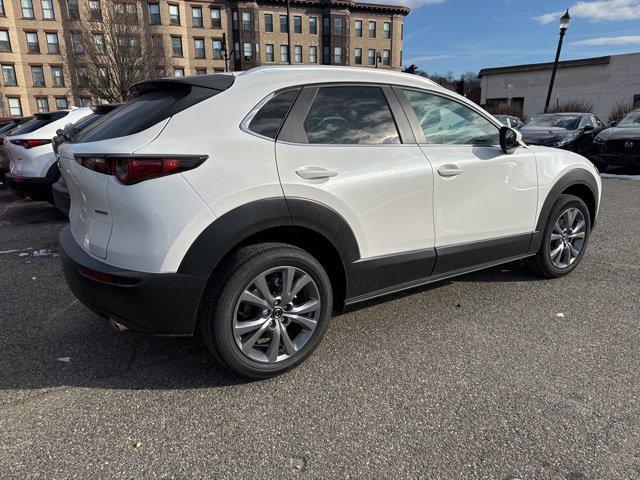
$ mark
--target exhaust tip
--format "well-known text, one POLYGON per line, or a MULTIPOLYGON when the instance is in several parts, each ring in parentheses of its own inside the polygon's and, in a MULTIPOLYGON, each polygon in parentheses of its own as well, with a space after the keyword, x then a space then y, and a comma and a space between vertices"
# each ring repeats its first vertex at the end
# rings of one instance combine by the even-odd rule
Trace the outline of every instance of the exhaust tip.
POLYGON ((118 332, 122 332, 130 330, 129 329, 128 327, 124 325, 119 323, 115 320, 113 318, 109 318, 109 322, 114 329, 118 332))

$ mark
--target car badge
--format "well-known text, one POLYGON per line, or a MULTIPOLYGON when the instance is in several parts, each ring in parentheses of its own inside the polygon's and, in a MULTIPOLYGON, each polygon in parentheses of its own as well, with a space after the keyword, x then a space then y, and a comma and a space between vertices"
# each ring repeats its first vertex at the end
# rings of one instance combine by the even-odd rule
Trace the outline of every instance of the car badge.
POLYGON ((624 145, 625 148, 630 149, 634 146, 634 143, 631 141, 627 141, 624 145))

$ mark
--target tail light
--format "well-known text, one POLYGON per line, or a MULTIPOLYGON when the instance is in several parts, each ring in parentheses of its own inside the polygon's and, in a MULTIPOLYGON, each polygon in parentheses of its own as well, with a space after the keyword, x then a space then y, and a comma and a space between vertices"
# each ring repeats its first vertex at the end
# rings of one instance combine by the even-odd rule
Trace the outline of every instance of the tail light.
POLYGON ((1 147, 4 143, 4 138, 0 138, 0 145, 1 147))
POLYGON ((91 170, 116 177, 120 183, 127 185, 135 184, 143 181, 193 169, 202 164, 209 157, 195 155, 163 156, 98 156, 76 155, 75 159, 77 163, 91 170))
POLYGON ((25 149, 29 149, 52 143, 52 139, 17 139, 15 140, 10 140, 11 143, 17 145, 24 147, 25 149))

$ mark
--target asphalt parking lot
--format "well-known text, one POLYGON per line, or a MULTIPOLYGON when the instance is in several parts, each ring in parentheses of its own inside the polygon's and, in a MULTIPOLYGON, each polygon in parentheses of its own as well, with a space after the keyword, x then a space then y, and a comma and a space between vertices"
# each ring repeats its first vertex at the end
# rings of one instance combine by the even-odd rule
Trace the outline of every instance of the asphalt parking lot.
POLYGON ((0 469, 3 478, 402 478, 591 479, 640 478, 640 181, 606 179, 599 222, 583 264, 569 277, 549 282, 530 275, 519 263, 480 272, 397 296, 335 318, 319 350, 301 367, 279 378, 250 383, 222 370, 201 345, 190 339, 152 338, 116 332, 75 300, 63 281, 56 239, 66 220, 47 204, 15 199, 0 189, 0 469))

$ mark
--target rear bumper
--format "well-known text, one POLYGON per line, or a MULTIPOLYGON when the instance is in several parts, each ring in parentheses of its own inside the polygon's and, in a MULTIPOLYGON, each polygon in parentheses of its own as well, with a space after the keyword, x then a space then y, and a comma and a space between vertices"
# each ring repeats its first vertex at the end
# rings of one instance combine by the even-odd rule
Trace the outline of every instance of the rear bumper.
POLYGON ((45 177, 27 177, 15 174, 11 172, 5 174, 5 181, 9 190, 13 193, 22 197, 27 196, 35 200, 47 200, 51 199, 52 193, 51 191, 53 183, 57 181, 60 175, 59 169, 55 163, 49 170, 45 177))
POLYGON ((68 216, 70 208, 70 197, 69 192, 65 185, 60 182, 57 182, 52 185, 52 190, 53 200, 56 207, 63 213, 68 216))
POLYGON ((59 240, 64 276, 69 287, 76 297, 90 309, 102 317, 114 321, 135 331, 160 335, 193 335, 199 304, 208 278, 181 274, 166 273, 158 274, 131 271, 112 266, 97 260, 86 253, 73 237, 69 225, 60 232, 59 240))

